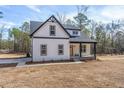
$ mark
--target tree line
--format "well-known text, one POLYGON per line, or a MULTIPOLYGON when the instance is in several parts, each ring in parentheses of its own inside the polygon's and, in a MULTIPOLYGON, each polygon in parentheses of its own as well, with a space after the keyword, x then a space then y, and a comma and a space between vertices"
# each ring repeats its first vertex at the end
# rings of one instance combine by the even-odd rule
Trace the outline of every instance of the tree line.
POLYGON ((29 35, 30 33, 29 22, 24 22, 21 27, 14 27, 10 29, 8 29, 8 35, 6 39, 3 39, 4 36, 5 38, 4 31, 5 31, 4 24, 0 29, 0 50, 1 50, 0 52, 2 52, 2 50, 5 50, 9 52, 20 52, 29 53, 30 51, 30 47, 31 49, 30 44, 31 46, 30 42, 31 42, 29 35))
POLYGON ((57 15, 60 21, 62 21, 61 23, 68 25, 79 27, 81 30, 82 31, 86 34, 92 39, 96 40, 97 42, 97 54, 123 54, 124 52, 124 20, 120 19, 116 20, 113 20, 110 22, 109 23, 97 22, 94 20, 89 19, 87 15, 87 12, 90 7, 88 6, 77 6, 77 15, 72 18, 74 19, 67 19, 67 21, 63 20, 63 22, 61 19, 65 18, 65 15, 61 16, 63 15, 57 15))
MULTIPOLYGON (((124 21, 122 20, 111 20, 113 21, 109 23, 97 22, 94 20, 89 19, 87 15, 87 12, 89 8, 89 6, 77 6, 77 12, 76 16, 73 17, 73 19, 66 19, 66 16, 58 13, 56 13, 56 16, 62 24, 72 26, 78 27, 92 39, 96 40, 97 42, 97 54, 123 54, 124 52, 124 21)), ((29 22, 24 22, 21 27, 16 27, 9 29, 8 30, 8 39, 2 39, 3 36, 4 26, 0 27, 0 50, 4 49, 8 49, 11 52, 25 52, 25 53, 29 52, 31 48, 30 43, 31 45, 31 41, 29 36, 30 32, 29 26, 29 22)), ((0 18, 4 17, 1 15, 4 13, 0 12, 0 18)))

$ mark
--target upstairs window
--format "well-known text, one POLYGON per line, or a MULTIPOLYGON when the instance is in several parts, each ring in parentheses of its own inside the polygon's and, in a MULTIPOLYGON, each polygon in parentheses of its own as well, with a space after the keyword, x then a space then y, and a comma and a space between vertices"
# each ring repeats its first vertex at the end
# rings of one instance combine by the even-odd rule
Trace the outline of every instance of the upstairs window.
POLYGON ((86 45, 82 45, 82 52, 86 52, 86 45))
POLYGON ((46 56, 47 54, 47 45, 41 45, 41 56, 46 56))
POLYGON ((62 45, 58 45, 58 55, 63 55, 64 53, 64 45, 60 44, 62 45))
POLYGON ((56 27, 52 25, 51 24, 49 28, 50 32, 50 36, 55 36, 55 33, 56 27))

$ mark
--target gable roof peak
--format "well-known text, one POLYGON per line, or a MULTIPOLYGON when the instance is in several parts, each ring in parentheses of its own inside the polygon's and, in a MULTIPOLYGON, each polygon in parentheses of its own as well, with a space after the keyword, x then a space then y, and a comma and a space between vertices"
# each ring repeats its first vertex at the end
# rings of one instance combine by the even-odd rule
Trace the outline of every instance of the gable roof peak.
POLYGON ((56 17, 53 15, 51 15, 51 17, 56 17))
POLYGON ((50 20, 55 21, 58 23, 67 34, 67 35, 71 36, 70 35, 63 26, 57 19, 53 14, 52 16, 51 16, 42 24, 32 33, 31 32, 30 36, 33 36, 34 33, 43 26, 46 22, 50 20), (55 19, 50 19, 53 18, 55 19))

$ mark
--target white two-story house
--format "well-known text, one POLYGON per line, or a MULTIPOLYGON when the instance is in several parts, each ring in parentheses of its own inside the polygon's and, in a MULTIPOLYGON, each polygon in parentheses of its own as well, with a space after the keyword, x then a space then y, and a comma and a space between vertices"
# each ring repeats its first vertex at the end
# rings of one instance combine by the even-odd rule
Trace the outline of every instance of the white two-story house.
POLYGON ((71 27, 64 25, 62 25, 53 15, 44 22, 31 21, 30 23, 30 27, 31 33, 30 35, 32 40, 32 60, 33 62, 38 61, 47 61, 62 60, 79 59, 77 60, 92 59, 96 59, 96 41, 92 40, 81 31, 79 30, 81 29, 71 26, 71 27))

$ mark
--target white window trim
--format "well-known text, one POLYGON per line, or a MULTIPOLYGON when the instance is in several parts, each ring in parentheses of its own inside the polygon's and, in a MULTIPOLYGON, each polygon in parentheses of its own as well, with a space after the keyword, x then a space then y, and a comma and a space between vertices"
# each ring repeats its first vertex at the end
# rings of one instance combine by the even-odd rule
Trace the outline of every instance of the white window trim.
POLYGON ((55 25, 51 25, 49 26, 50 36, 56 36, 56 26, 55 25), (54 29, 55 30, 51 30, 51 27, 54 27, 54 29), (53 34, 51 34, 52 31, 55 33, 53 34))
POLYGON ((47 56, 47 44, 42 44, 40 46, 40 55, 43 56, 47 56), (42 54, 42 50, 45 50, 46 52, 46 54, 42 54), (46 49, 42 49, 42 46, 45 45, 46 47, 46 49))
POLYGON ((60 44, 58 45, 58 55, 64 55, 64 50, 64 44, 60 44), (63 48, 61 49, 59 49, 59 46, 63 45, 61 46, 63 46, 63 48), (60 50, 63 51, 62 53, 59 53, 60 50))

